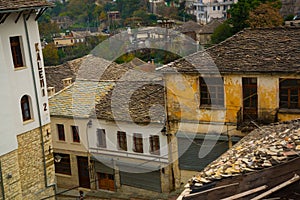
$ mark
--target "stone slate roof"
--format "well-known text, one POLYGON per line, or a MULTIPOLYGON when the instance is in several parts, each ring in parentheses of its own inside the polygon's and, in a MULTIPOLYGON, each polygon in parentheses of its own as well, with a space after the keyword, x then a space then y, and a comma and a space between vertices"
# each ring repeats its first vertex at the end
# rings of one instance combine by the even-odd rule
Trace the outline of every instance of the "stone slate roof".
POLYGON ((57 93, 53 96, 49 98, 49 102, 50 112, 51 116, 55 116, 72 117, 88 118, 91 111, 95 106, 95 103, 99 101, 99 100, 107 95, 109 91, 113 88, 114 84, 113 82, 84 81, 78 80, 70 86, 57 93))
POLYGON ((72 78, 72 82, 74 82, 76 78, 77 72, 84 58, 81 58, 66 62, 65 64, 54 66, 46 66, 45 69, 46 79, 48 88, 49 87, 54 87, 56 91, 57 92, 63 89, 64 88, 62 80, 66 78, 72 78))
POLYGON ((44 0, 0 0, 0 12, 2 11, 21 10, 28 9, 42 7, 49 7, 53 6, 53 4, 44 0))
POLYGON ((164 123, 165 118, 164 103, 164 88, 161 81, 156 83, 158 84, 147 82, 136 82, 132 81, 128 82, 117 83, 114 89, 109 91, 107 95, 97 103, 94 113, 91 114, 99 119, 104 119, 112 121, 126 121, 138 123, 148 123, 152 122, 159 123, 164 123), (158 104, 161 107, 157 107, 158 104))
POLYGON ((219 179, 233 176, 266 168, 283 163, 300 156, 300 119, 276 123, 270 125, 264 126, 253 131, 246 136, 216 160, 211 163, 201 172, 195 177, 198 186, 219 179))
POLYGON ((201 27, 201 28, 199 32, 201 34, 212 34, 217 27, 222 24, 224 20, 220 19, 214 19, 207 24, 201 27))
POLYGON ((111 120, 131 121, 131 117, 135 123, 150 123, 150 117, 152 122, 164 123, 164 89, 162 83, 162 77, 156 73, 147 72, 134 68, 145 65, 143 61, 136 59, 129 63, 119 65, 94 56, 88 56, 83 59, 79 68, 73 66, 73 70, 69 69, 69 71, 78 71, 78 75, 75 82, 70 86, 57 93, 53 96, 49 98, 49 103, 51 116, 76 117, 87 117, 92 116, 100 119, 111 120), (112 113, 112 107, 117 116, 117 120, 112 113), (151 107, 157 105, 163 106, 156 109, 151 107), (126 103, 128 97, 128 104, 126 103), (115 99, 115 94, 117 94, 115 99), (130 115, 125 114, 130 113, 130 115))
POLYGON ((195 53, 184 58, 179 59, 160 68, 163 72, 179 72, 194 73, 198 71, 202 73, 217 73, 218 69, 222 73, 300 73, 300 28, 284 27, 280 27, 277 28, 246 29, 240 32, 217 45, 203 51, 195 53), (213 66, 217 66, 217 69, 213 66))
POLYGON ((202 26, 196 22, 189 20, 191 21, 186 22, 181 26, 177 28, 177 31, 180 31, 181 33, 194 32, 199 32, 202 26))

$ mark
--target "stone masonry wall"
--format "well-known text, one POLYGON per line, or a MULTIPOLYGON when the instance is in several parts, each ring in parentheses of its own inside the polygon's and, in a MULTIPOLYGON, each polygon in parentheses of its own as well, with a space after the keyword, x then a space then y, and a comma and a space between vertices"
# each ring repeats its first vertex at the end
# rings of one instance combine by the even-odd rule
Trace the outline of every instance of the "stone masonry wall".
MULTIPOLYGON (((7 200, 22 200, 22 192, 21 187, 19 170, 18 159, 18 152, 19 151, 15 150, 0 157, 1 165, 1 169, 2 175, 0 184, 1 183, 4 187, 4 191, 0 191, 4 192, 5 198, 7 200)), ((2 192, 0 198, 2 200, 2 192)))
MULTIPOLYGON (((22 199, 27 200, 40 199, 54 195, 54 187, 46 187, 44 169, 44 163, 42 149, 42 143, 40 131, 40 128, 38 128, 33 130, 26 133, 22 134, 17 137, 18 143, 18 160, 19 168, 22 193, 22 199)), ((44 143, 44 149, 46 165, 47 185, 53 184, 55 179, 54 164, 51 143, 50 125, 47 125, 42 128, 44 143)))

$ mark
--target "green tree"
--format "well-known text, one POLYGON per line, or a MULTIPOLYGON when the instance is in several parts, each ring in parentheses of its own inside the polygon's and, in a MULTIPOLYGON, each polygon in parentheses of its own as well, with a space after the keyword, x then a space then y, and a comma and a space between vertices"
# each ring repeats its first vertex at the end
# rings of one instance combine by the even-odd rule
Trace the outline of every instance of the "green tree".
POLYGON ((211 42, 214 44, 220 43, 220 42, 233 35, 233 31, 232 28, 228 22, 227 20, 226 22, 225 22, 217 27, 211 37, 211 42))
POLYGON ((60 32, 60 30, 57 24, 55 23, 48 22, 50 23, 44 22, 40 22, 39 25, 39 31, 42 39, 46 39, 44 40, 49 43, 53 41, 52 40, 53 36, 54 36, 60 32))
POLYGON ((46 45, 43 50, 42 53, 43 51, 43 56, 45 65, 48 66, 53 65, 57 65, 59 62, 58 50, 57 49, 54 44, 55 43, 51 43, 47 45, 46 45))
POLYGON ((272 6, 277 8, 281 8, 281 1, 279 0, 239 0, 237 3, 233 4, 230 10, 229 9, 230 18, 229 20, 233 27, 233 33, 235 33, 245 28, 250 26, 247 20, 249 19, 249 13, 259 6, 261 4, 269 2, 273 3, 272 6))

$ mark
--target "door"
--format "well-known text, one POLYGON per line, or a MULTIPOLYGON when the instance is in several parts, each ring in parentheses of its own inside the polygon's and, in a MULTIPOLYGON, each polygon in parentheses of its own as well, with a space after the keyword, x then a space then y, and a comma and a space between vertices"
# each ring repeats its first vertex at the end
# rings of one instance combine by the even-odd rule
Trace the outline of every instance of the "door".
POLYGON ((87 157, 83 157, 77 156, 78 172, 79 182, 79 186, 85 188, 90 188, 90 179, 89 174, 88 159, 87 157))
MULTIPOLYGON (((134 187, 148 190, 157 192, 161 192, 161 183, 160 170, 156 170, 158 169, 147 172, 139 173, 132 173, 121 170, 120 173, 120 179, 121 185, 125 185, 134 187)), ((136 172, 146 170, 144 169, 139 169, 138 167, 134 166, 134 169, 136 172)), ((120 170, 121 169, 124 167, 120 166, 120 170)), ((132 171, 133 168, 130 167, 132 171)), ((128 165, 127 168, 128 170, 128 165)))
POLYGON ((115 190, 114 175, 110 174, 102 173, 97 173, 98 181, 98 185, 99 189, 107 190, 112 191, 114 191, 115 190))
POLYGON ((255 120, 257 119, 258 102, 257 89, 257 79, 255 78, 244 78, 242 79, 243 89, 243 119, 244 121, 255 120))

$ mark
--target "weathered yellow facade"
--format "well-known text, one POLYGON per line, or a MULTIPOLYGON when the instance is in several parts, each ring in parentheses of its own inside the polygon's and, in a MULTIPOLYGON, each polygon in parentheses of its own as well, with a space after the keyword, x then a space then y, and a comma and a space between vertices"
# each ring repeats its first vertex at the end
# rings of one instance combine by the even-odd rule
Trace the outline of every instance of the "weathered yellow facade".
MULTIPOLYGON (((224 107, 200 107, 200 96, 199 75, 191 74, 174 74, 170 73, 165 75, 165 79, 168 121, 168 131, 172 148, 172 157, 177 159, 179 155, 177 151, 178 146, 176 134, 179 132, 200 134, 215 133, 219 133, 229 137, 228 145, 231 146, 230 136, 243 136, 246 134, 237 129, 237 125, 243 122, 238 120, 239 113, 243 108, 243 78, 256 78, 257 82, 257 117, 256 122, 261 123, 270 123, 276 121, 282 121, 300 118, 300 111, 279 108, 279 79, 300 79, 300 76, 282 74, 233 74, 222 74, 224 85, 224 107)), ((186 182, 193 172, 186 170, 179 170, 178 161, 173 159, 173 168, 175 176, 175 187, 180 187, 180 184, 186 182)))

